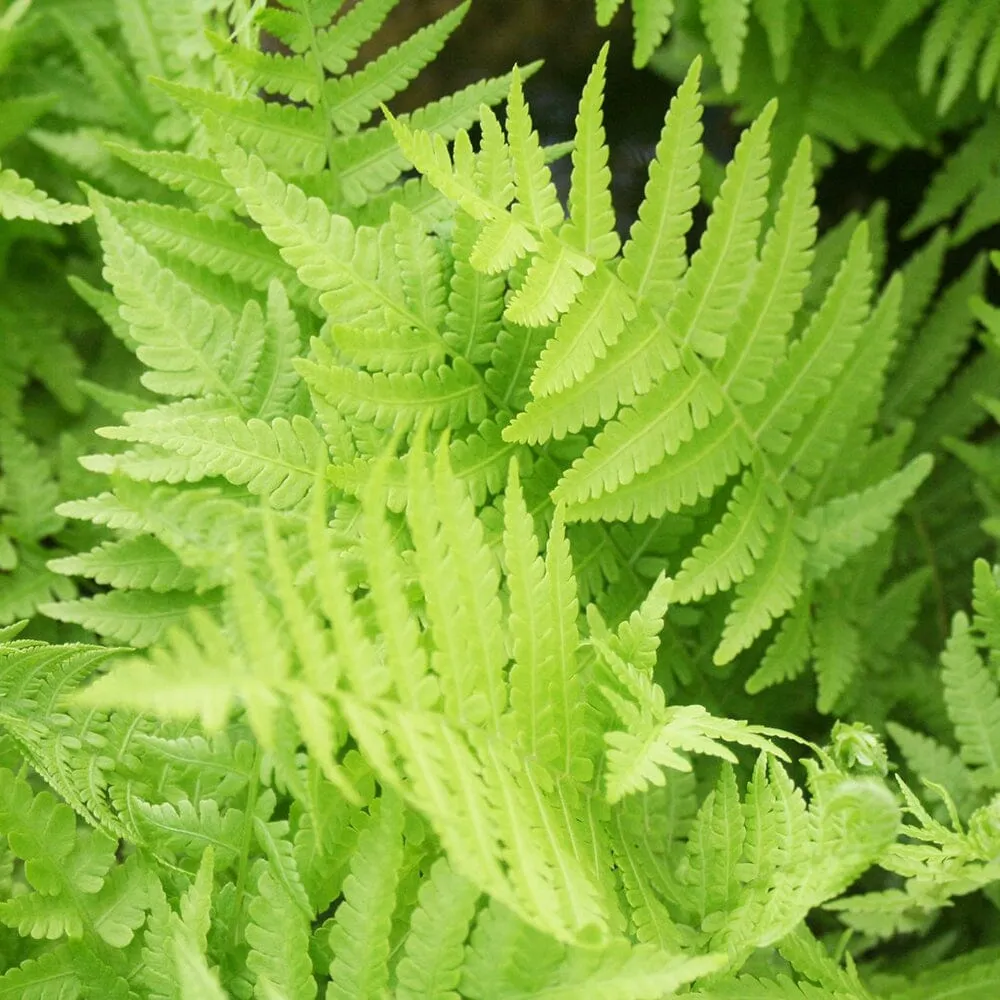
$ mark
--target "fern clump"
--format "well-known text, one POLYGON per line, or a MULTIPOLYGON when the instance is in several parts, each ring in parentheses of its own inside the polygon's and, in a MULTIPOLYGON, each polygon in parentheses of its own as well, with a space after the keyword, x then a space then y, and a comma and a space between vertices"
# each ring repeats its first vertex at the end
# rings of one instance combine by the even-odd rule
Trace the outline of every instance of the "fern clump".
MULTIPOLYGON (((283 526, 267 519, 267 576, 240 575, 227 590, 219 623, 203 612, 148 658, 100 647, 62 648, 11 638, 4 648, 4 678, 24 692, 18 713, 4 721, 21 752, 53 783, 85 762, 88 743, 115 740, 118 759, 97 776, 93 801, 65 792, 109 844, 123 835, 139 852, 122 864, 104 861, 90 882, 68 887, 101 906, 103 876, 134 901, 111 923, 96 920, 98 938, 122 948, 146 919, 143 979, 153 991, 169 972, 170 948, 206 972, 216 963, 230 990, 240 981, 275 984, 289 995, 315 995, 314 972, 330 982, 328 993, 354 996, 374 982, 400 989, 442 975, 480 997, 513 974, 522 948, 541 949, 547 961, 533 969, 534 990, 559 985, 579 996, 605 977, 618 996, 649 996, 724 967, 738 968, 754 950, 790 934, 809 909, 836 895, 893 840, 899 809, 882 780, 844 771, 822 750, 809 765, 809 803, 786 772, 780 732, 714 716, 699 706, 669 705, 651 673, 666 603, 662 581, 631 618, 613 631, 591 606, 588 634, 579 632, 576 583, 558 513, 542 555, 513 463, 506 493, 501 567, 486 542, 471 499, 450 470, 444 446, 429 460, 418 437, 408 463, 407 543, 389 534, 377 473, 362 502, 361 548, 369 594, 357 602, 317 495, 309 515, 283 526), (697 809, 691 796, 693 760, 723 758, 714 788, 697 809), (762 752, 743 798, 734 768, 738 744, 762 752), (387 938, 403 907, 411 916, 398 962, 390 962, 387 938), (59 698, 71 706, 53 715, 51 685, 33 680, 42 661, 60 677, 59 698), (502 927, 513 949, 507 968, 484 964, 502 927), (171 719, 200 718, 207 736, 182 737, 171 719), (218 781, 196 786, 198 760, 219 762, 218 781), (683 801, 685 836, 666 818, 683 801), (307 947, 331 957, 317 966, 306 958, 307 947), (168 885, 157 874, 157 859, 175 873, 168 885), (256 758, 245 754, 247 731, 256 737, 256 758), (408 872, 427 872, 418 894, 408 872), (339 896, 332 921, 319 916, 339 896), (510 595, 505 625, 500 594, 510 595), (336 847, 352 843, 350 862, 336 847), (111 669, 82 687, 106 663, 111 669)), ((81 942, 67 947, 101 955, 101 943, 75 915, 58 922, 43 859, 85 850, 70 810, 44 797, 0 820, 33 888, 0 916, 23 933, 81 942), (47 841, 39 861, 18 823, 56 808, 65 842, 47 841)))
MULTIPOLYGON (((224 135, 218 105, 205 117, 222 177, 262 231, 241 238, 239 221, 200 226, 178 212, 94 198, 110 279, 141 361, 160 369, 142 376, 146 387, 179 401, 127 414, 127 425, 100 431, 135 447, 86 460, 88 468, 149 483, 225 478, 281 509, 293 510, 323 473, 349 497, 362 491, 379 450, 371 429, 413 434, 419 417, 428 413, 432 433, 447 428, 454 467, 470 484, 480 506, 496 503, 510 457, 517 454, 534 495, 564 502, 577 551, 594 553, 585 589, 614 615, 626 609, 673 556, 675 602, 733 593, 715 657, 726 664, 790 609, 807 589, 877 537, 928 472, 926 457, 861 480, 830 475, 845 447, 885 448, 871 435, 899 306, 899 287, 891 284, 873 305, 871 257, 863 227, 856 232, 841 267, 804 303, 816 234, 807 143, 796 156, 762 247, 756 244, 766 206, 770 108, 747 133, 732 164, 699 250, 689 261, 684 243, 696 202, 701 108, 694 69, 668 113, 638 221, 623 249, 614 230, 601 113, 603 56, 580 99, 568 217, 564 217, 515 72, 508 97, 506 130, 486 111, 478 153, 459 129, 452 157, 442 136, 392 118, 401 149, 441 194, 422 215, 407 207, 409 187, 389 189, 396 201, 381 229, 351 221, 224 135), (164 227, 182 223, 187 235, 170 243, 173 255, 186 255, 191 282, 164 266, 156 252, 164 227), (617 520, 648 539, 642 575, 609 523, 617 520), (284 380, 281 416, 260 407, 261 377, 284 380), (241 308, 222 271, 256 294, 241 308), (297 358, 309 329, 325 317, 306 358, 297 358)), ((51 610, 125 642, 140 637, 130 623, 115 624, 128 599, 115 594, 51 610)), ((390 468, 390 507, 405 504, 406 483, 390 468)), ((66 508, 93 516, 94 506, 66 508)))
POLYGON ((599 51, 581 91, 571 142, 545 145, 523 67, 402 113, 395 101, 450 40, 469 5, 391 40, 393 0, 188 0, 161 6, 145 0, 18 0, 0 10, 0 199, 4 338, 0 393, 0 997, 237 1000, 750 997, 912 998, 988 989, 995 980, 1000 712, 1000 585, 994 557, 1000 495, 995 435, 999 332, 985 256, 963 246, 991 225, 990 114, 964 90, 975 73, 983 105, 992 100, 995 46, 982 35, 998 5, 962 3, 634 2, 639 55, 684 66, 651 155, 643 200, 626 234, 615 214, 605 103, 610 53, 599 51), (840 147, 920 145, 978 121, 907 224, 905 253, 894 230, 905 214, 881 202, 834 220, 814 177, 840 147), (706 157, 704 103, 730 91, 747 125, 724 169, 706 157), (904 94, 896 74, 902 56, 917 58, 923 93, 904 94))

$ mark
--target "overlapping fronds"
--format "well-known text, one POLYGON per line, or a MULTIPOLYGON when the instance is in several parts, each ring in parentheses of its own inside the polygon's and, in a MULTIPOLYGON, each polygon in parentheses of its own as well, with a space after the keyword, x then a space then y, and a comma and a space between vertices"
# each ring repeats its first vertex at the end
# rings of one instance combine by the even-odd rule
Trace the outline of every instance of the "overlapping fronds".
POLYGON ((893 278, 884 205, 818 233, 813 173, 835 147, 915 145, 981 115, 970 81, 991 101, 1000 51, 989 35, 997 3, 721 0, 634 3, 640 60, 670 31, 680 53, 707 52, 706 94, 734 91, 750 124, 716 185, 702 157, 701 59, 687 71, 664 122, 629 237, 617 229, 604 105, 609 52, 601 50, 583 88, 571 143, 544 145, 524 88, 533 67, 475 85, 404 115, 385 111, 456 30, 467 5, 381 46, 396 0, 17 1, 0 13, 0 64, 25 45, 12 100, 0 78, 1 187, 0 416, 0 997, 309 1000, 325 997, 474 998, 828 997, 868 1000, 991 988, 997 974, 987 907, 998 871, 1000 589, 995 568, 976 562, 971 614, 953 568, 984 552, 1000 520, 1000 478, 993 430, 1000 333, 979 257, 938 290, 948 250, 992 221, 991 117, 947 165, 907 232, 918 235, 964 211, 954 234, 939 228, 893 278), (916 66, 924 96, 890 78, 901 52, 916 66), (884 730, 900 749, 907 781, 890 782, 884 730), (65 167, 91 183, 82 209, 65 167), (95 239, 64 226, 93 212, 95 239), (569 154, 567 192, 550 163, 569 154), (807 742, 833 723, 828 747, 807 742), (71 258, 73 299, 60 276, 71 258))
MULTIPOLYGON (((636 66, 645 66, 675 23, 678 33, 703 32, 727 94, 736 90, 747 62, 756 62, 766 53, 778 81, 786 80, 790 65, 816 34, 829 49, 853 52, 851 61, 861 69, 870 69, 901 37, 904 45, 913 42, 915 72, 913 82, 925 94, 935 90, 938 113, 946 113, 968 86, 974 89, 980 101, 998 102, 1000 93, 1000 7, 991 0, 880 0, 862 5, 851 0, 663 0, 631 0, 635 40, 634 59, 636 66), (748 47, 751 19, 756 29, 748 47)), ((621 6, 622 0, 596 0, 597 20, 606 25, 621 6)))

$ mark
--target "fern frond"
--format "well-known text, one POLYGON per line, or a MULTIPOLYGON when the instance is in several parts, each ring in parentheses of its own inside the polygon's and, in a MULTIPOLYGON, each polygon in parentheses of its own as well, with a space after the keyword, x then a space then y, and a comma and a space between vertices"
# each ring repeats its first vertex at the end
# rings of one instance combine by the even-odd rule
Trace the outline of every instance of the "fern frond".
POLYGON ((323 107, 341 134, 355 133, 379 106, 404 89, 421 70, 434 59, 449 37, 462 21, 468 8, 467 2, 458 5, 434 23, 424 27, 353 74, 331 78, 324 86, 323 107))
POLYGON ((364 227, 356 229, 346 217, 332 214, 319 198, 306 196, 300 188, 286 183, 275 173, 268 170, 259 156, 247 154, 227 140, 228 144, 220 155, 224 175, 237 192, 252 217, 290 265, 296 269, 303 284, 321 293, 320 305, 339 322, 377 325, 381 316, 389 317, 399 325, 423 329, 423 321, 389 294, 378 281, 379 251, 373 230, 364 227))
POLYGON ((301 503, 315 481, 318 464, 327 454, 326 446, 314 424, 305 417, 296 415, 290 420, 278 417, 270 423, 254 418, 245 422, 234 414, 220 416, 186 415, 102 429, 103 436, 153 446, 166 452, 168 457, 160 457, 141 450, 116 455, 88 456, 84 466, 94 471, 121 471, 136 479, 168 482, 195 481, 212 476, 222 476, 236 485, 245 485, 249 492, 265 498, 274 509, 292 508, 301 503))
POLYGON ((419 892, 417 908, 413 912, 404 945, 404 953, 395 969, 396 995, 402 1000, 457 1000, 464 946, 475 912, 479 892, 474 886, 453 872, 445 859, 435 862, 419 892))
MULTIPOLYGON (((390 120, 346 136, 338 136, 333 140, 330 153, 331 165, 337 170, 339 182, 345 198, 351 205, 374 207, 381 195, 392 203, 404 203, 407 188, 391 186, 409 166, 409 161, 396 141, 390 120)), ((455 93, 423 106, 406 115, 400 115, 398 120, 415 129, 425 130, 447 140, 455 138, 458 132, 476 122, 484 105, 488 107, 499 103, 509 92, 512 77, 508 74, 472 84, 455 93)), ((520 70, 525 78, 533 74, 541 64, 533 63, 520 70)), ((440 205, 436 209, 433 203, 423 207, 427 214, 440 213, 440 205)))
POLYGON ((330 970, 331 982, 326 995, 337 1000, 376 995, 389 985, 389 937, 403 857, 403 806, 395 796, 383 795, 379 800, 379 809, 371 824, 361 835, 351 863, 351 872, 345 880, 342 900, 335 913, 330 933, 330 945, 334 958, 330 970))
POLYGON ((422 445, 419 441, 410 463, 407 517, 415 541, 429 616, 438 648, 432 654, 432 663, 440 678, 447 712, 459 724, 474 723, 497 728, 506 698, 501 681, 503 650, 499 604, 494 596, 500 579, 466 492, 448 473, 445 463, 447 452, 442 449, 432 477, 422 468, 426 462, 422 445), (463 613, 469 617, 468 625, 460 631, 455 626, 463 613))
POLYGON ((173 190, 182 192, 197 203, 207 207, 213 205, 231 212, 242 210, 242 205, 229 184, 223 179, 220 168, 216 162, 209 158, 181 152, 164 150, 140 150, 110 142, 107 147, 115 156, 173 190))
POLYGON ((233 397, 232 390, 223 379, 224 360, 232 342, 232 319, 224 310, 214 306, 177 278, 172 271, 162 266, 126 232, 103 201, 94 196, 95 212, 105 251, 105 276, 115 291, 122 317, 129 325, 129 332, 138 345, 137 356, 151 369, 142 376, 143 383, 152 391, 173 395, 189 395, 201 392, 233 397))
POLYGON ((955 243, 966 240, 980 229, 990 225, 990 219, 996 220, 995 208, 981 219, 978 212, 973 214, 973 207, 992 201, 992 185, 989 178, 995 173, 1000 155, 996 151, 1000 142, 1000 114, 993 113, 986 116, 981 126, 975 129, 953 155, 948 158, 934 176, 917 211, 902 230, 903 238, 910 238, 928 228, 944 221, 965 206, 962 218, 952 238, 955 243))
POLYGON ((107 638, 141 647, 151 645, 171 626, 182 623, 193 608, 211 608, 218 605, 219 594, 210 592, 201 596, 182 591, 171 591, 160 594, 143 591, 116 591, 91 597, 39 605, 39 611, 59 621, 76 623, 107 638))
POLYGON ((318 174, 328 159, 325 124, 317 108, 266 102, 254 97, 237 98, 164 80, 158 80, 157 85, 184 109, 197 114, 210 115, 223 124, 231 139, 252 146, 259 157, 271 167, 291 175, 318 174))
MULTIPOLYGON (((941 4, 925 35, 917 68, 918 83, 925 94, 931 89, 939 70, 943 71, 937 102, 938 114, 944 114, 958 98, 972 74, 983 46, 1000 27, 1000 5, 992 1, 970 5, 953 0, 941 4)), ((983 60, 978 82, 980 100, 990 97, 996 88, 997 66, 983 60)))
POLYGON ((27 959, 19 965, 8 968, 0 978, 0 997, 4 1000, 60 1000, 78 993, 81 987, 78 964, 70 946, 64 945, 42 954, 36 959, 27 959))
POLYGON ((605 69, 608 48, 606 44, 598 55, 582 94, 576 122, 576 139, 572 156, 573 162, 569 200, 569 225, 564 235, 566 239, 593 259, 606 260, 614 256, 619 248, 619 239, 614 230, 615 218, 609 190, 611 175, 607 165, 608 153, 605 139, 602 110, 605 69))
POLYGON ((953 617, 951 633, 941 658, 946 707, 961 749, 961 759, 968 766, 976 769, 977 779, 991 786, 1000 785, 1000 691, 977 651, 968 618, 961 611, 953 617))
POLYGON ((164 251, 206 268, 213 274, 230 277, 259 291, 265 291, 275 279, 288 287, 296 287, 293 271, 280 258, 274 247, 262 234, 239 223, 205 218, 203 214, 171 206, 137 202, 128 203, 107 199, 104 203, 112 210, 115 217, 137 240, 149 249, 164 251))
POLYGON ((224 62, 243 83, 248 90, 263 90, 273 94, 280 94, 294 103, 305 102, 313 106, 320 102, 322 87, 322 73, 317 73, 316 57, 309 49, 297 56, 287 56, 280 53, 258 52, 239 44, 234 44, 216 33, 208 33, 208 40, 224 62))
POLYGON ((139 536, 134 538, 105 542, 89 552, 50 561, 49 567, 56 572, 68 575, 87 576, 100 584, 109 585, 115 589, 147 589, 160 593, 175 590, 191 590, 197 582, 197 575, 193 569, 184 565, 173 551, 152 536, 139 536))
POLYGON ((750 0, 706 0, 701 5, 701 16, 717 62, 721 70, 723 87, 727 93, 732 93, 736 87, 748 26, 750 0))
POLYGON ((712 660, 718 665, 727 663, 748 646, 775 621, 792 608, 802 589, 802 570, 806 552, 790 519, 786 519, 779 530, 770 538, 768 546, 758 563, 755 574, 738 584, 731 611, 727 615, 720 643, 712 660))
POLYGON ((469 423, 477 424, 488 416, 482 382, 476 370, 462 359, 420 372, 377 372, 372 374, 327 362, 320 355, 320 363, 305 360, 296 362, 295 367, 315 394, 328 400, 353 418, 381 429, 398 428, 405 431, 415 426, 424 415, 429 415, 433 429, 448 427, 460 429, 469 423))
POLYGON ((256 893, 248 906, 247 942, 252 947, 247 960, 248 968, 255 973, 259 990, 263 992, 265 988, 275 989, 284 1000, 315 1000, 317 988, 308 956, 311 909, 307 918, 269 867, 262 864, 256 893))
POLYGON ((904 504, 909 500, 929 474, 933 466, 932 456, 924 454, 914 459, 901 471, 863 492, 838 498, 813 509, 807 522, 809 534, 817 539, 809 548, 806 564, 807 570, 812 576, 821 577, 836 569, 863 548, 871 544, 877 534, 887 529, 904 504))
POLYGON ((21 176, 15 171, 9 168, 0 170, 0 218, 7 220, 21 219, 38 221, 55 225, 75 224, 90 218, 91 210, 83 206, 63 204, 36 187, 30 179, 21 176))

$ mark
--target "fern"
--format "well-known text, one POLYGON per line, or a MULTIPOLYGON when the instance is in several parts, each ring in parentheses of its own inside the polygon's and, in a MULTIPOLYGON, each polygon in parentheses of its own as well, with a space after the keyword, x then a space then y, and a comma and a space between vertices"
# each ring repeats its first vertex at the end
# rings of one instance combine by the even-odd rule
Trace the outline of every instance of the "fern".
POLYGON ((196 998, 436 997, 911 996, 989 990, 997 969, 987 905, 997 892, 997 571, 976 561, 970 607, 964 566, 988 551, 997 516, 995 321, 979 257, 961 271, 947 252, 989 224, 994 3, 636 2, 639 60, 669 39, 656 64, 686 69, 657 143, 642 204, 627 239, 617 235, 603 94, 611 57, 602 48, 583 87, 572 142, 546 147, 525 94, 530 66, 403 114, 383 111, 434 58, 467 10, 462 4, 424 28, 392 32, 392 0, 17 2, 0 11, 0 140, 10 203, 0 235, 0 460, 0 996, 196 998), (896 212, 879 205, 819 232, 814 176, 837 148, 936 145, 944 129, 979 128, 934 184, 907 232, 918 235, 962 213, 954 233, 938 228, 893 277, 896 212), (703 160, 701 75, 709 102, 730 90, 749 125, 724 171, 703 160), (553 163, 569 153, 567 193, 553 163), (927 92, 909 93, 903 63, 927 92))
MULTIPOLYGON (((806 0, 694 0, 685 4, 668 0, 632 0, 632 16, 635 39, 634 62, 637 67, 646 65, 676 20, 680 31, 693 30, 704 33, 727 94, 736 90, 748 60, 765 52, 772 61, 776 80, 784 81, 794 52, 805 48, 810 35, 818 35, 832 50, 855 50, 854 64, 866 69, 879 62, 901 37, 909 41, 914 23, 921 22, 915 80, 922 94, 937 89, 936 105, 939 115, 948 111, 967 87, 973 89, 980 101, 995 101, 998 91, 1000 48, 995 40, 998 11, 993 3, 967 4, 962 0, 886 0, 862 7, 845 0, 822 3, 806 0), (751 17, 760 26, 746 53, 751 17)), ((596 0, 598 23, 607 24, 622 0, 596 0)))

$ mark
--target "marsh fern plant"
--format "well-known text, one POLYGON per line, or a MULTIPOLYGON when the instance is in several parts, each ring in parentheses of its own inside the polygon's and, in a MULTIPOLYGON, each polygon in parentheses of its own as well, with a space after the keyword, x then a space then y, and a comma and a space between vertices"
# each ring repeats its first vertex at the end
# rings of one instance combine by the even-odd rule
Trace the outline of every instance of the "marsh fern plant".
MULTIPOLYGON (((811 139, 774 140, 782 109, 767 102, 742 134, 703 222, 702 60, 694 59, 666 112, 637 217, 624 239, 616 227, 603 108, 608 50, 598 53, 580 98, 572 142, 545 146, 531 116, 529 65, 399 114, 390 105, 438 54, 468 9, 465 3, 394 44, 374 48, 394 1, 95 2, 89 23, 53 1, 44 7, 69 78, 94 88, 106 120, 53 121, 30 137, 67 202, 51 199, 22 174, 0 173, 3 216, 53 225, 89 221, 70 283, 86 337, 107 326, 74 408, 16 353, 16 392, 0 384, 0 609, 0 997, 308 1000, 731 997, 923 998, 998 980, 994 925, 1000 758, 1000 581, 987 560, 997 514, 995 310, 982 299, 985 262, 978 258, 939 291, 950 232, 940 227, 896 274, 886 274, 886 215, 878 208, 820 232, 811 139), (569 193, 561 198, 549 164, 569 156, 569 193), (27 558, 40 583, 23 597, 17 572, 27 558)), ((649 32, 671 11, 634 5, 649 32)), ((942 195, 925 228, 946 220, 942 195)))

